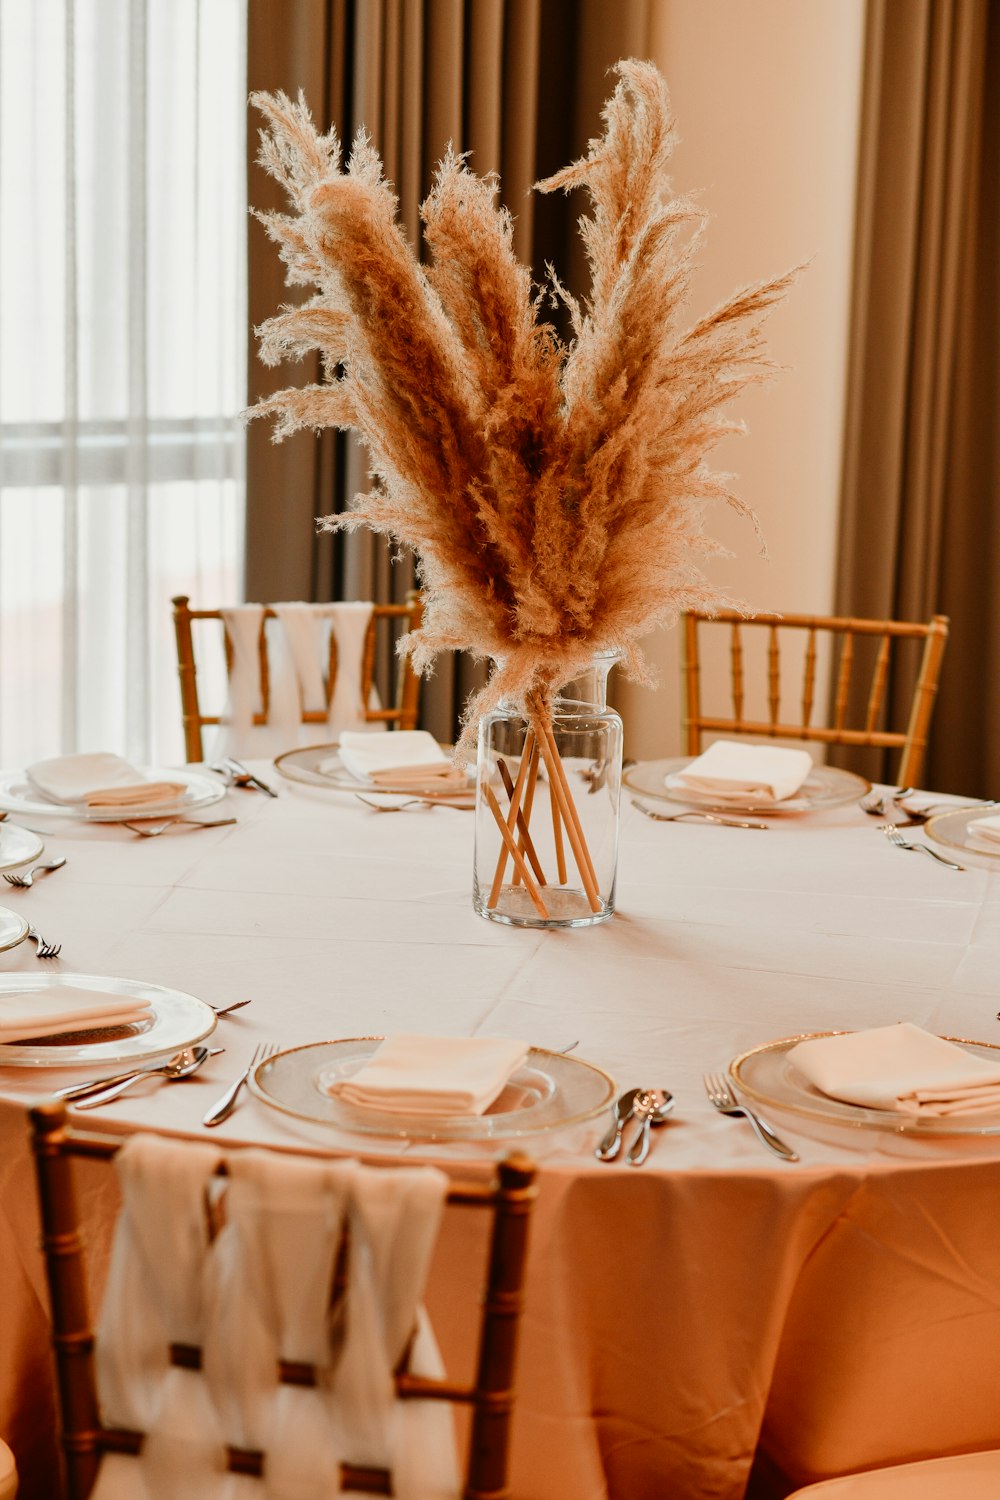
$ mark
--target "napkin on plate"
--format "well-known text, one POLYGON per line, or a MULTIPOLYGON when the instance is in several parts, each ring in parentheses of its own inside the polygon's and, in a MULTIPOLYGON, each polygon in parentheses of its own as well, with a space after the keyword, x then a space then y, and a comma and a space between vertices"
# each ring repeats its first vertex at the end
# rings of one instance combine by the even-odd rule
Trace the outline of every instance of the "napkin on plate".
POLYGON ((372 1058, 350 1078, 329 1085, 330 1091, 348 1103, 411 1115, 430 1116, 476 1115, 484 1113, 528 1055, 528 1044, 517 1040, 498 1038, 441 1037, 399 1033, 385 1039, 372 1058))
POLYGON ((87 753, 54 758, 39 762, 27 768, 25 774, 29 784, 48 800, 67 805, 85 805, 89 807, 128 807, 150 805, 180 796, 186 788, 182 782, 151 782, 138 770, 114 753, 87 753))
POLYGON ((0 996, 0 1044, 79 1031, 129 1024, 149 1019, 152 1013, 150 1002, 133 997, 69 986, 51 986, 42 991, 23 991, 0 996))
POLYGON ((425 731, 416 730, 374 734, 366 732, 342 731, 339 737, 340 764, 354 776, 377 785, 416 782, 423 784, 467 784, 465 773, 457 770, 432 735, 425 731))
POLYGON ((989 845, 1000 847, 1000 815, 994 815, 970 820, 967 826, 968 831, 976 840, 980 840, 989 845))
POLYGON ((788 1058, 823 1094, 874 1109, 891 1110, 916 1118, 936 1118, 1000 1110, 1000 1061, 994 1063, 966 1052, 962 1047, 906 1022, 884 1027, 806 1040, 789 1049, 788 1058))
POLYGON ((667 786, 719 797, 736 796, 762 801, 779 801, 793 797, 812 770, 812 756, 804 750, 722 740, 718 740, 680 772, 667 777, 667 786))

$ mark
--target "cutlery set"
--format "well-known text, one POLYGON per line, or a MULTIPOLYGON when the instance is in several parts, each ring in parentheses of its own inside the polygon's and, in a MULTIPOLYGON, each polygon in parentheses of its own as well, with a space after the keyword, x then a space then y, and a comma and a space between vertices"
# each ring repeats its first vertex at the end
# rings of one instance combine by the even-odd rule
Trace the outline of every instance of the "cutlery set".
POLYGON ((651 1126, 664 1123, 674 1105, 673 1095, 667 1090, 633 1088, 620 1095, 612 1108, 612 1123, 607 1133, 595 1150, 595 1156, 602 1161, 612 1161, 617 1157, 621 1148, 626 1125, 633 1119, 640 1121, 639 1130, 626 1152, 626 1160, 629 1165, 640 1166, 649 1154, 651 1126))
POLYGON ((278 794, 273 788, 255 775, 241 762, 232 757, 226 756, 219 764, 209 764, 209 769, 225 778, 227 786, 242 789, 257 789, 273 798, 277 798, 278 794))
MULTIPOLYGON (((35 864, 26 872, 4 873, 3 880, 14 889, 30 889, 36 878, 60 869, 68 862, 65 856, 35 864)), ((41 934, 36 927, 30 924, 25 938, 35 943, 37 957, 42 960, 55 959, 61 952, 61 944, 49 942, 41 934)))
MULTIPOLYGON (((632 1088, 620 1094, 612 1107, 612 1120, 607 1132, 593 1152, 598 1160, 608 1162, 615 1160, 621 1150, 625 1128, 632 1119, 640 1121, 639 1131, 630 1144, 625 1157, 629 1165, 640 1166, 649 1155, 651 1127, 664 1123, 674 1107, 673 1095, 667 1090, 632 1088)), ((704 1084, 709 1102, 718 1113, 747 1119, 761 1143, 782 1160, 793 1162, 801 1159, 759 1114, 739 1100, 727 1080, 719 1073, 707 1073, 704 1077, 704 1084)))

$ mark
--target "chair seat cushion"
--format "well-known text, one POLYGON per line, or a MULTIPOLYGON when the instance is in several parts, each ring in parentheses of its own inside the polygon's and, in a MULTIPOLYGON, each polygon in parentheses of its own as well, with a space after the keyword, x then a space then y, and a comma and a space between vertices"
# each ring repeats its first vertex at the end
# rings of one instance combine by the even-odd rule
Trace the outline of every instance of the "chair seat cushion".
POLYGON ((796 1491, 786 1500, 996 1500, 1000 1493, 1000 1449, 986 1452, 951 1456, 840 1477, 817 1483, 796 1491))

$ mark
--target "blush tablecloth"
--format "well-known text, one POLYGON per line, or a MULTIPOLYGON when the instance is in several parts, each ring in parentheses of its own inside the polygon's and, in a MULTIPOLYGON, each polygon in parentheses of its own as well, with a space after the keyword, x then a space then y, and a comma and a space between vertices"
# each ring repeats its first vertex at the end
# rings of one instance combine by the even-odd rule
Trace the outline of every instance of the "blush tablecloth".
MULTIPOLYGON (((625 805, 618 916, 595 929, 545 933, 484 922, 470 907, 473 817, 450 808, 377 815, 349 797, 283 785, 278 800, 234 790, 222 806, 239 818, 235 827, 142 840, 122 829, 53 822, 46 852, 67 854, 67 867, 29 891, 3 895, 64 949, 47 971, 109 974, 171 985, 219 1005, 249 996, 254 1003, 217 1028, 225 1052, 184 1086, 148 1086, 80 1119, 92 1127, 204 1135, 199 1118, 263 1039, 288 1044, 397 1029, 511 1035, 557 1049, 571 1044, 625 1085, 668 1086, 678 1102, 643 1169, 597 1164, 591 1152, 605 1121, 540 1141, 541 1190, 532 1239, 512 1458, 517 1500, 722 1500, 782 1495, 792 1484, 869 1465, 1000 1443, 995 1392, 1000 1388, 1000 1140, 911 1138, 774 1119, 802 1156, 792 1167, 767 1156, 744 1123, 712 1113, 700 1077, 747 1047, 782 1035, 910 1020, 939 1033, 1000 1042, 1000 879, 982 867, 956 873, 890 846, 855 805, 776 821, 767 833, 691 823, 655 824, 625 805)), ((0 1072, 0 1426, 18 1453, 25 1500, 56 1496, 46 1313, 23 1105, 44 1091, 40 1078, 0 1072)), ((456 1311, 482 1270, 473 1231, 457 1213, 441 1245, 432 1310, 445 1345, 457 1345, 456 1311)), ((292 1143, 277 1118, 247 1098, 212 1139, 292 1143)), ((87 1177, 86 1210, 98 1253, 111 1215, 104 1189, 87 1177)), ((0 954, 0 974, 39 970, 31 945, 0 954)))

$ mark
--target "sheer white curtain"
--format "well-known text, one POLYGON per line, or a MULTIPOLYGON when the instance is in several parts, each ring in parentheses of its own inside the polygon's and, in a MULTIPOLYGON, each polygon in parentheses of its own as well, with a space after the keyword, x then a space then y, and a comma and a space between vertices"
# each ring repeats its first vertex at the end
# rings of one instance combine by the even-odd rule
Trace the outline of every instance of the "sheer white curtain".
POLYGON ((0 0, 0 765, 13 768, 43 756, 79 749, 113 749, 146 763, 184 759, 169 597, 180 591, 210 605, 241 598, 244 506, 242 409, 246 358, 245 0, 0 0))

